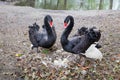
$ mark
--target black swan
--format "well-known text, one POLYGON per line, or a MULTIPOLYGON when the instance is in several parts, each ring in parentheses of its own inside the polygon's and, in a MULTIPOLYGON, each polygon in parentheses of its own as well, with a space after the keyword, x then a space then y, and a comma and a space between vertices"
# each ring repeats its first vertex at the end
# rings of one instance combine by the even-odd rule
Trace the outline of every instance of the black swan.
POLYGON ((38 47, 49 48, 53 46, 55 42, 57 37, 56 34, 55 27, 53 25, 53 20, 51 16, 50 15, 46 15, 44 19, 44 26, 43 24, 42 28, 43 29, 40 33, 39 30, 40 27, 35 23, 34 22, 33 26, 29 26, 29 38, 33 46, 32 45, 32 49, 35 48, 37 48, 37 53, 38 51, 38 47))
POLYGON ((93 28, 91 28, 88 30, 87 30, 85 34, 81 36, 72 37, 71 39, 68 39, 68 37, 73 28, 74 24, 74 18, 71 16, 67 16, 64 21, 64 25, 65 29, 61 37, 61 44, 64 50, 68 52, 70 52, 74 54, 80 54, 85 53, 85 52, 90 46, 92 44, 95 42, 96 42, 100 39, 101 35, 100 31, 93 28))

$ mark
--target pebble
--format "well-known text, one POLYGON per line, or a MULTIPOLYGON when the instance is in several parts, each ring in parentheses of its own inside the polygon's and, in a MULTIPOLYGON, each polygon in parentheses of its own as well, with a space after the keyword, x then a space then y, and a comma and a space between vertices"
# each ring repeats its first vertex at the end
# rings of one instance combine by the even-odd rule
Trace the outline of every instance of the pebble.
POLYGON ((0 49, 0 52, 4 51, 2 50, 4 49, 0 49))
POLYGON ((81 73, 82 75, 86 75, 87 73, 87 71, 86 70, 82 70, 81 73))
POLYGON ((116 60, 115 62, 119 63, 120 61, 120 60, 116 60))
POLYGON ((62 51, 61 50, 57 50, 56 53, 61 53, 62 51))
POLYGON ((24 46, 26 46, 26 43, 23 43, 24 46))

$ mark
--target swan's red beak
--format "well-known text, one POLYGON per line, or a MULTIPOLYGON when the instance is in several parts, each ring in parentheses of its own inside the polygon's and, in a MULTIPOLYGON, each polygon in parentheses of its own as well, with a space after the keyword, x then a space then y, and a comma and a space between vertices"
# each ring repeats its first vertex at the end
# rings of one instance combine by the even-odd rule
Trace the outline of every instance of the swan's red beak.
POLYGON ((51 27, 53 26, 53 22, 51 20, 50 23, 49 23, 51 27))
POLYGON ((64 28, 66 28, 67 27, 67 23, 65 22, 64 24, 64 28))

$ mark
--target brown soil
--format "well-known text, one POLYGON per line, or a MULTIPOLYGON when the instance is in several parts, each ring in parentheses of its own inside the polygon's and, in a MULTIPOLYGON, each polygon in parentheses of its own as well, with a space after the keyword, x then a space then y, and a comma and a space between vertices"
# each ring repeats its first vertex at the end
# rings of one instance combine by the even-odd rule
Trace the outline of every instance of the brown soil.
MULTIPOLYGON (((95 79, 98 80, 119 80, 120 78, 119 73, 120 75, 120 55, 119 57, 120 51, 120 11, 104 10, 100 10, 78 11, 74 11, 54 10, 50 10, 36 9, 29 7, 24 7, 5 5, 1 5, 0 8, 0 80, 18 80, 18 79, 22 74, 23 77, 23 70, 25 69, 21 69, 21 64, 17 64, 19 63, 18 57, 14 56, 19 53, 20 53, 24 55, 30 55, 32 54, 27 54, 31 52, 30 46, 30 42, 28 36, 28 26, 34 24, 32 23, 36 22, 41 26, 43 23, 44 16, 48 14, 52 16, 54 21, 54 24, 56 28, 57 35, 57 37, 58 35, 56 44, 59 51, 61 48, 60 41, 59 43, 60 37, 64 29, 63 26, 63 22, 65 18, 67 15, 71 15, 74 17, 75 21, 75 25, 74 29, 71 34, 71 35, 75 33, 77 29, 82 27, 83 26, 90 27, 95 26, 101 30, 102 32, 102 36, 100 40, 100 44, 102 45, 101 53, 102 52, 104 57, 102 61, 98 63, 97 73, 91 78, 90 74, 87 75, 85 75, 89 77, 87 79, 93 80, 95 75, 95 79)), ((63 79, 64 75, 62 75, 62 78, 60 75, 58 79, 63 79)), ((86 80, 85 77, 83 77, 81 78, 86 80)), ((66 80, 71 79, 69 78, 65 78, 66 80)), ((20 80, 22 80, 22 78, 19 79, 20 80)), ((73 78, 74 80, 77 78, 73 78)), ((35 53, 36 55, 38 54, 36 53, 35 53)), ((68 70, 66 69, 65 69, 66 71, 68 70)), ((89 69, 88 72, 90 72, 89 69)))

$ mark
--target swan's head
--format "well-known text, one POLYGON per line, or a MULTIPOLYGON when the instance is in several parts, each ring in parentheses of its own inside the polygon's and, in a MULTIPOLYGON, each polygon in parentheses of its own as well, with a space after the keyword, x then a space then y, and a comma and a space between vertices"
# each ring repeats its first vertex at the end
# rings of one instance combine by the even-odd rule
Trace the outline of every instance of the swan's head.
POLYGON ((53 25, 53 20, 51 16, 50 15, 46 15, 44 19, 44 23, 47 22, 48 22, 51 28, 53 25))
POLYGON ((67 27, 70 23, 70 19, 74 24, 74 20, 72 16, 70 15, 69 15, 65 18, 64 23, 64 28, 68 28, 67 27))
POLYGON ((96 28, 97 27, 93 27, 89 29, 87 33, 89 35, 90 39, 91 39, 95 42, 99 41, 99 40, 101 36, 101 31, 96 28))

